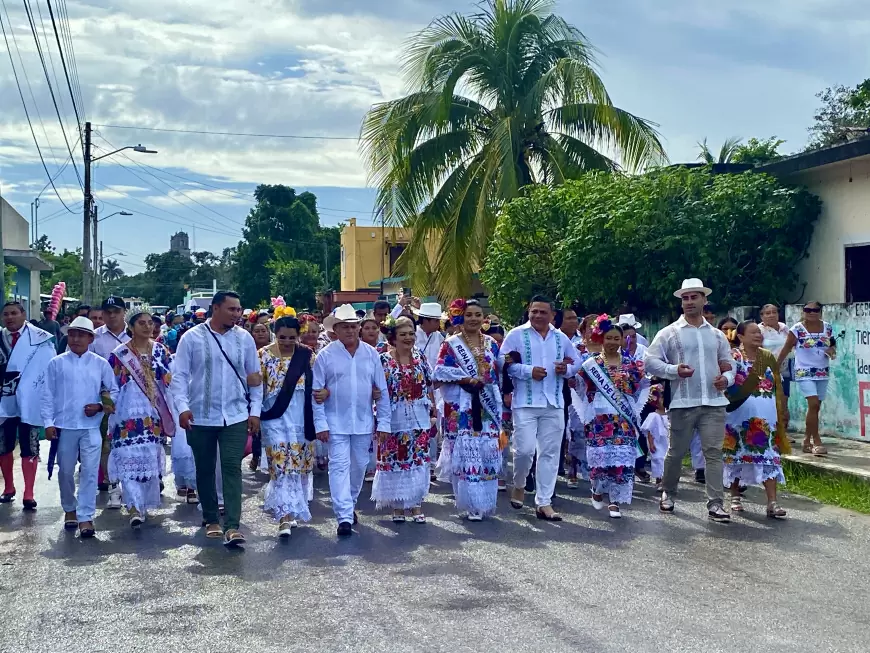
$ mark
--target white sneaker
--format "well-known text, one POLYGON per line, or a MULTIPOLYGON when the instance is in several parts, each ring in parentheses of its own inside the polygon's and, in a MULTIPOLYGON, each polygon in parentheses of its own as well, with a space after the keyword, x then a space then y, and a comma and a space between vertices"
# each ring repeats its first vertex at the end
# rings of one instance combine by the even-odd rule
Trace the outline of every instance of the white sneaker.
POLYGON ((121 490, 118 485, 110 486, 108 501, 107 502, 107 508, 112 509, 120 509, 122 506, 122 495, 121 490))
POLYGON ((468 513, 467 517, 468 521, 476 522, 480 522, 483 521, 483 516, 481 513, 471 512, 473 513, 468 513))

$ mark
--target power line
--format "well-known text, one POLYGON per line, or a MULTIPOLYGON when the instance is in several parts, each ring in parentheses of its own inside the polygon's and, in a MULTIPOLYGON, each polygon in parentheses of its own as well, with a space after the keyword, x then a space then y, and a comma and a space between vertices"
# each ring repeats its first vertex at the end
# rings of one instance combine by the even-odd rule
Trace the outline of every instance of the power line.
POLYGON ((310 140, 349 140, 358 141, 359 137, 299 135, 285 134, 251 133, 177 129, 103 124, 94 124, 94 126, 108 128, 159 132, 178 133, 209 135, 236 136, 270 138, 310 140))
MULTIPOLYGON (((45 43, 45 50, 48 54, 49 61, 52 69, 52 73, 55 83, 56 88, 60 89, 61 85, 57 75, 56 68, 53 59, 52 50, 48 35, 48 31, 45 26, 44 19, 41 9, 41 3, 37 0, 36 5, 39 16, 43 39, 45 43)), ((66 109, 63 97, 63 94, 60 94, 60 103, 65 115, 66 115, 66 109)), ((79 133, 79 141, 81 138, 81 133, 77 124, 76 128, 79 133)))
POLYGON ((24 0, 24 5, 37 50, 48 88, 56 113, 62 134, 80 186, 83 189, 82 180, 75 162, 63 122, 49 74, 45 61, 33 16, 28 0, 24 0))
POLYGON ((46 0, 53 28, 57 43, 66 80, 77 122, 81 131, 82 121, 77 107, 75 94, 71 83, 66 61, 58 32, 57 26, 55 20, 54 13, 51 6, 51 0, 46 0))
MULTIPOLYGON (((0 15, 0 28, 2 28, 3 35, 13 72, 19 94, 28 124, 40 159, 47 176, 58 199, 61 203, 70 213, 74 213, 66 204, 61 197, 48 170, 45 160, 40 149, 30 117, 21 87, 17 72, 9 45, 5 24, 0 15)), ((8 20, 8 12, 4 1, 2 3, 8 20)), ((13 42, 15 41, 13 32, 13 42)))
MULTIPOLYGON (((192 221, 185 217, 171 212, 129 195, 111 187, 94 181, 95 184, 118 193, 129 199, 139 202, 157 210, 188 221, 182 222, 168 219, 138 210, 135 210, 136 215, 142 215, 166 222, 188 227, 193 227, 200 230, 236 238, 240 238, 240 233, 232 233, 210 229, 192 221)), ((130 211, 129 207, 116 204, 104 199, 100 199, 103 203, 113 207, 130 211)))
MULTIPOLYGON (((70 28, 68 12, 66 0, 60 0, 59 10, 63 14, 61 18, 61 29, 65 28, 66 41, 71 62, 71 67, 73 71, 73 83, 77 93, 78 107, 79 105, 83 118, 86 114, 83 97, 80 84, 74 45, 70 28)), ((79 127, 80 133, 82 130, 82 125, 80 122, 79 127)))

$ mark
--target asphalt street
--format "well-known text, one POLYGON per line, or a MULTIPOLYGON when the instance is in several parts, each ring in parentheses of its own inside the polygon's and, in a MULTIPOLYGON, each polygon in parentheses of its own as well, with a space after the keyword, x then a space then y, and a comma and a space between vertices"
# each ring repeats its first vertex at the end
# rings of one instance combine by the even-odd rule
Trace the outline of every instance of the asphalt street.
POLYGON ((0 507, 0 594, 4 608, 0 652, 146 652, 150 653, 312 651, 398 652, 409 651, 563 651, 599 653, 641 651, 708 653, 725 652, 870 651, 867 586, 870 581, 870 518, 786 495, 781 498, 790 518, 780 523, 765 519, 760 493, 750 490, 746 513, 728 525, 708 523, 700 486, 685 481, 674 516, 659 515, 651 486, 638 486, 635 500, 619 522, 591 509, 586 486, 572 492, 559 483, 557 506, 567 519, 559 525, 537 521, 532 510, 513 511, 502 494, 497 518, 478 524, 458 520, 445 486, 435 486, 425 507, 430 523, 394 525, 365 500, 354 537, 337 541, 324 474, 318 476, 312 523, 296 529, 288 543, 277 542, 274 525, 260 511, 263 477, 246 470, 243 527, 249 536, 247 551, 234 553, 203 537, 198 510, 176 501, 170 476, 162 507, 140 532, 132 532, 120 511, 98 511, 96 540, 84 541, 64 531, 56 481, 48 481, 42 464, 38 481, 38 513, 22 513, 20 501, 0 507))

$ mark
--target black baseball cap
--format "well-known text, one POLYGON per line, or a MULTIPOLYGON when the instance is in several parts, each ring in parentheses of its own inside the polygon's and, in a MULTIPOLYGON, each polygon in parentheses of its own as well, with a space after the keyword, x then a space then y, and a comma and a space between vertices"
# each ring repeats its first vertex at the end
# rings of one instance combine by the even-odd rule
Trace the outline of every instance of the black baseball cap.
POLYGON ((104 300, 101 307, 105 312, 105 310, 116 309, 125 310, 126 306, 123 298, 115 296, 111 296, 104 300))

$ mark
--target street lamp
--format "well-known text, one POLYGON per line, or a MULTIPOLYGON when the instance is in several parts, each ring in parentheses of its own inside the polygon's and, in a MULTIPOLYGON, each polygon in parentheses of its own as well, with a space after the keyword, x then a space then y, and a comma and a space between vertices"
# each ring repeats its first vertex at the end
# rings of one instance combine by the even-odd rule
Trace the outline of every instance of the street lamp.
POLYGON ((90 122, 86 122, 84 132, 84 206, 82 266, 83 270, 83 295, 86 303, 92 303, 94 291, 98 284, 100 272, 96 265, 98 241, 97 232, 97 225, 99 221, 96 216, 92 216, 93 204, 93 199, 91 187, 91 163, 128 149, 140 153, 156 154, 157 150, 151 150, 141 144, 126 146, 96 157, 91 154, 92 145, 91 140, 92 126, 90 122), (93 258, 95 264, 92 277, 91 263, 93 258))
POLYGON ((102 218, 99 218, 97 221, 98 223, 116 215, 128 216, 132 216, 134 214, 133 213, 126 211, 122 210, 111 214, 102 218))

